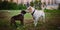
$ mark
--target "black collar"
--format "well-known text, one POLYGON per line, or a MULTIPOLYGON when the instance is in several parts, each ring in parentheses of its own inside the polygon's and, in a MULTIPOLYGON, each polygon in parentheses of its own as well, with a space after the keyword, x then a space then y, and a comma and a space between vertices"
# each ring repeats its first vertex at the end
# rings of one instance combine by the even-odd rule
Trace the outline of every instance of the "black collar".
POLYGON ((33 15, 35 11, 35 9, 32 14, 31 12, 32 17, 33 15))
POLYGON ((24 14, 22 14, 20 15, 24 16, 24 14))

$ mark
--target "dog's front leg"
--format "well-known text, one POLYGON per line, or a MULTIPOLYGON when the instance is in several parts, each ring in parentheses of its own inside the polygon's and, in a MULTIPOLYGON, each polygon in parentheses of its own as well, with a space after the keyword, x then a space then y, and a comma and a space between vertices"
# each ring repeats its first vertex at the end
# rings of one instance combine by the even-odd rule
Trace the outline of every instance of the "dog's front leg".
POLYGON ((34 26, 37 26, 38 20, 38 18, 35 18, 34 21, 34 26))
POLYGON ((23 18, 21 21, 21 25, 24 25, 23 19, 24 20, 23 18))

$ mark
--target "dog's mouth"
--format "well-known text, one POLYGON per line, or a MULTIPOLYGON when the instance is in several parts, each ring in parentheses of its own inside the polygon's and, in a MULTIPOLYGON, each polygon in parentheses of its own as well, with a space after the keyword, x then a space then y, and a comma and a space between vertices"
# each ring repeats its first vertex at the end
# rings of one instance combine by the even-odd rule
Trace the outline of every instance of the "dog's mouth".
POLYGON ((24 10, 27 12, 25 13, 29 13, 29 11, 28 10, 24 10))

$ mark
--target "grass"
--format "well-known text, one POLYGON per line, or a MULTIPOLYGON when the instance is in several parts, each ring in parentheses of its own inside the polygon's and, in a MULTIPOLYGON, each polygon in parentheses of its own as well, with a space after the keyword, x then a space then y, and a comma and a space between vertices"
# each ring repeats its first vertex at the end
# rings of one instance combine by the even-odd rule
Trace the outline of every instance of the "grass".
MULTIPOLYGON (((21 10, 10 10, 10 16, 12 16, 20 14, 21 10)), ((26 13, 25 15, 25 19, 31 19, 32 17, 30 13, 26 13)))
MULTIPOLYGON (((45 24, 41 24, 39 20, 37 27, 34 27, 33 21, 32 17, 30 13, 27 13, 24 18, 25 18, 25 23, 24 21, 25 25, 24 26, 20 26, 20 22, 18 21, 16 21, 16 23, 18 26, 18 28, 17 29, 9 25, 9 21, 11 20, 6 20, 2 19, 2 21, 0 18, 0 30, 6 30, 4 29, 9 30, 16 30, 14 29, 19 30, 60 30, 60 28, 57 27, 60 27, 60 10, 45 10, 46 16, 46 23, 45 24)), ((9 19, 13 16, 20 14, 20 10, 9 10, 10 14, 8 15, 9 17, 9 19)))

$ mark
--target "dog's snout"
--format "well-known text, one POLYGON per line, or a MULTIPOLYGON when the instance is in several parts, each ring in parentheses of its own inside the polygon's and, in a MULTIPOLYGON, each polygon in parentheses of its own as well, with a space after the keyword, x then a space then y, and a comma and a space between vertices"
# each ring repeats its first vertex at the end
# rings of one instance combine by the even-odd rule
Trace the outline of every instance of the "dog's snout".
POLYGON ((27 12, 28 14, 28 10, 24 10, 27 12))

